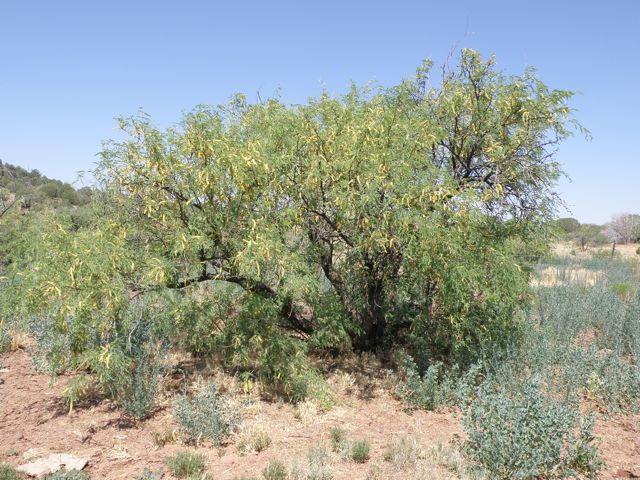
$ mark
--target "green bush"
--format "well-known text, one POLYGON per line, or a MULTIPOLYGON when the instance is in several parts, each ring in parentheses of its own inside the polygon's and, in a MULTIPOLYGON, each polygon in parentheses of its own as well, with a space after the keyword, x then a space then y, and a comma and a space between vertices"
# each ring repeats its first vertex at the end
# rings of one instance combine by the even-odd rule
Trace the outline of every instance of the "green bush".
POLYGON ((594 416, 582 417, 578 408, 562 403, 546 395, 539 379, 528 379, 520 388, 512 389, 487 380, 478 390, 478 395, 465 412, 464 426, 469 438, 468 444, 471 457, 497 478, 508 479, 563 478, 581 473, 595 477, 602 466, 591 432, 593 426, 594 416))
POLYGON ((348 441, 346 435, 346 431, 339 427, 333 427, 330 429, 331 443, 332 451, 339 453, 345 451, 345 445, 348 445, 348 441))
POLYGON ((151 345, 147 344, 135 355, 130 375, 124 378, 122 389, 121 400, 123 409, 128 416, 141 420, 149 417, 154 410, 156 398, 161 381, 161 373, 163 370, 163 352, 159 351, 151 345))
POLYGON ((36 348, 28 348, 35 369, 39 372, 52 374, 54 376, 64 372, 73 367, 73 357, 72 346, 73 340, 71 335, 62 331, 71 329, 71 322, 67 321, 64 329, 60 329, 53 319, 49 317, 34 317, 31 321, 29 327, 30 332, 36 343, 36 348))
POLYGON ((310 448, 307 456, 309 465, 308 471, 306 474, 305 480, 330 480, 334 477, 331 470, 327 463, 328 456, 324 447, 320 446, 310 448))
POLYGON ((164 472, 161 470, 154 472, 147 468, 145 468, 143 472, 140 476, 136 477, 136 480, 161 480, 164 476, 164 472))
POLYGON ((22 477, 20 473, 12 466, 8 464, 4 463, 0 463, 0 480, 18 480, 22 477))
POLYGON ((206 459, 204 454, 196 453, 188 451, 182 451, 166 459, 166 463, 173 475, 179 478, 187 478, 195 475, 200 474, 204 471, 206 459))
POLYGON ((9 352, 11 345, 11 335, 9 331, 8 324, 7 320, 0 319, 0 354, 9 352))
POLYGON ((197 391, 191 400, 185 395, 177 396, 175 415, 180 428, 185 434, 188 441, 197 443, 203 440, 210 440, 214 445, 218 445, 225 440, 239 421, 240 413, 238 409, 231 405, 228 397, 219 394, 215 385, 209 384, 197 391))
POLYGON ((357 440, 352 443, 351 448, 350 455, 351 459, 357 463, 365 463, 369 460, 370 456, 370 443, 366 440, 357 440))
POLYGON ((277 460, 272 460, 266 468, 262 471, 265 480, 286 480, 288 476, 288 471, 285 465, 281 461, 277 460))
POLYGON ((266 431, 259 428, 254 428, 242 434, 238 442, 238 449, 241 453, 254 452, 258 453, 266 449, 270 446, 272 441, 269 435, 266 431))
POLYGON ((394 467, 398 469, 403 469, 415 466, 416 463, 420 455, 420 445, 416 440, 403 435, 393 437, 386 447, 384 458, 387 461, 391 462, 394 467))
POLYGON ((404 402, 408 410, 416 409, 433 410, 455 406, 465 402, 472 394, 477 384, 481 369, 481 363, 472 364, 465 372, 460 367, 446 368, 442 362, 436 362, 428 366, 425 372, 421 375, 417 366, 412 357, 406 355, 403 375, 398 378, 395 388, 395 395, 404 402))

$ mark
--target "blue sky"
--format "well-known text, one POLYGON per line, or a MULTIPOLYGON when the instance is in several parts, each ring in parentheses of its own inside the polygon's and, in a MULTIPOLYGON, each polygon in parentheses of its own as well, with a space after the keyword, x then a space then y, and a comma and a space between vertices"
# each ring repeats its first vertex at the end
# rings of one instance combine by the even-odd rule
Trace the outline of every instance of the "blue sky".
POLYGON ((575 216, 582 221, 604 223, 614 212, 640 212, 638 189, 640 162, 636 142, 640 136, 640 0, 588 1, 394 1, 236 2, 164 1, 56 1, 2 0, 0 7, 0 159, 71 182, 79 170, 91 170, 102 140, 116 136, 114 116, 133 114, 141 107, 164 127, 180 120, 181 112, 201 103, 221 103, 235 92, 246 92, 250 99, 269 96, 279 88, 283 100, 297 104, 320 93, 324 84, 331 92, 345 91, 352 80, 361 84, 373 80, 389 86, 412 74, 424 57, 443 62, 451 50, 469 47, 497 57, 498 67, 507 73, 521 73, 526 66, 536 66, 540 77, 552 87, 582 92, 573 103, 577 118, 594 136, 590 143, 578 136, 562 144, 558 157, 573 182, 563 181, 558 188, 575 216))

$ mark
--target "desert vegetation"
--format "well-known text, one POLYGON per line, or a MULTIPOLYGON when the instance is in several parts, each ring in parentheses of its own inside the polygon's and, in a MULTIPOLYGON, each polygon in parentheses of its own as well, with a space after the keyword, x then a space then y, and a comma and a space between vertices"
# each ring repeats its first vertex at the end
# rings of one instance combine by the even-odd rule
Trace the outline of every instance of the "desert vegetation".
MULTIPOLYGON (((121 423, 144 430, 164 418, 150 440, 165 459, 113 478, 190 478, 339 479, 357 471, 364 478, 598 478, 610 469, 635 468, 619 458, 612 468, 596 431, 607 418, 633 418, 640 407, 640 302, 637 258, 588 250, 596 244, 635 242, 635 215, 615 217, 607 228, 556 218, 561 202, 553 188, 562 171, 554 155, 559 144, 573 133, 587 133, 573 117, 570 92, 548 88, 531 69, 510 78, 473 50, 463 50, 457 66, 436 75, 426 61, 411 78, 394 87, 356 87, 340 97, 327 93, 303 105, 288 106, 276 98, 251 104, 240 94, 225 105, 196 107, 171 129, 161 130, 145 115, 120 120, 126 139, 106 143, 95 172, 96 188, 80 192, 0 164, 3 171, 20 173, 40 195, 36 208, 18 208, 26 197, 12 179, 0 205, 0 347, 9 361, 21 352, 29 355, 34 371, 64 381, 62 409, 70 418, 106 403, 116 407, 121 423), (430 441, 430 431, 377 433, 336 421, 330 412, 384 401, 400 419, 414 414, 422 426, 442 414, 455 433, 443 442, 430 441), (283 451, 290 423, 314 431, 289 452, 283 451), (284 425, 253 421, 256 410, 286 409, 284 425), (551 245, 560 239, 574 242, 582 254, 554 255, 551 245), (252 468, 219 468, 228 449, 252 468)), ((19 479, 14 455, 4 453, 0 476, 19 479)), ((129 458, 124 443, 111 452, 111 459, 129 458)), ((60 471, 55 478, 83 478, 84 473, 60 471)))

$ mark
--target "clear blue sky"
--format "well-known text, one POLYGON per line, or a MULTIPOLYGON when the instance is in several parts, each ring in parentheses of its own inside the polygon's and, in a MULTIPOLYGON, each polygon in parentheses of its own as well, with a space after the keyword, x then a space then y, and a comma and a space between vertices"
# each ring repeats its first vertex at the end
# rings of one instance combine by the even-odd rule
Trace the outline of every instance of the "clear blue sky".
POLYGON ((351 80, 362 83, 372 80, 388 86, 413 73, 423 57, 442 62, 452 48, 470 47, 497 58, 499 67, 508 73, 520 73, 526 65, 537 67, 540 77, 553 87, 581 91, 573 104, 578 109, 577 118, 594 134, 591 143, 577 137, 563 144, 558 156, 572 180, 558 186, 574 215, 584 222, 605 222, 614 212, 640 212, 638 190, 640 163, 636 142, 640 139, 640 0, 586 1, 374 1, 207 2, 191 1, 57 1, 1 0, 0 9, 0 160, 39 170, 46 175, 72 182, 77 171, 91 169, 102 140, 116 136, 114 117, 144 109, 161 125, 171 125, 196 104, 225 102, 233 92, 246 92, 252 100, 259 91, 264 98, 280 87, 283 100, 298 103, 321 92, 323 83, 333 92, 345 91, 351 80))

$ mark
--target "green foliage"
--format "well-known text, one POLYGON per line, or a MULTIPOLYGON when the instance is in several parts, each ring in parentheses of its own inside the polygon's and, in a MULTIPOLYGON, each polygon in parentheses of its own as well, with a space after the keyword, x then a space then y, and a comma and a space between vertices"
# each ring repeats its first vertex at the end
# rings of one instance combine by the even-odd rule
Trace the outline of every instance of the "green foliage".
POLYGON ((351 446, 350 457, 354 462, 359 463, 365 463, 369 460, 370 456, 370 443, 366 440, 355 440, 351 446))
POLYGON ((277 460, 272 460, 269 464, 263 471, 263 477, 267 480, 286 480, 288 476, 288 471, 285 465, 281 461, 277 460))
POLYGON ((154 472, 147 468, 145 468, 143 472, 140 476, 136 477, 136 480, 161 480, 164 476, 164 472, 161 470, 154 472))
POLYGON ((564 238, 568 237, 579 229, 581 225, 577 219, 573 218, 560 218, 555 221, 555 225, 559 230, 564 238))
POLYGON ((0 480, 18 480, 21 478, 21 474, 12 466, 8 464, 4 463, 0 463, 0 480))
POLYGON ((403 435, 394 437, 387 445, 384 455, 385 460, 390 462, 398 469, 404 469, 415 465, 420 455, 420 447, 416 440, 403 435))
POLYGON ((163 365, 161 361, 162 353, 152 347, 148 346, 136 353, 134 360, 134 364, 128 376, 124 377, 122 388, 123 392, 120 398, 124 412, 131 417, 141 420, 146 418, 154 411, 156 397, 161 381, 160 375, 163 370, 163 365))
POLYGON ((512 479, 563 478, 583 473, 595 478, 602 465, 598 458, 597 450, 594 446, 591 431, 593 424, 593 416, 582 417, 577 407, 572 408, 544 394, 543 387, 539 380, 532 378, 515 390, 488 382, 480 387, 477 397, 466 412, 464 420, 465 430, 469 436, 470 455, 497 478, 512 479))
POLYGON ((260 428, 253 428, 244 433, 240 438, 237 445, 238 449, 241 453, 254 452, 258 453, 268 448, 271 444, 272 440, 268 433, 264 430, 260 428))
MULTIPOLYGON (((145 417, 151 410, 157 371, 145 356, 133 354, 126 341, 135 324, 136 303, 146 304, 155 340, 166 340, 197 355, 223 354, 228 365, 246 373, 247 384, 255 379, 271 385, 274 392, 294 402, 322 391, 305 357, 309 350, 377 350, 403 343, 422 368, 436 360, 468 366, 490 345, 509 345, 520 334, 529 286, 526 264, 545 250, 557 198, 552 188, 562 172, 552 153, 579 125, 570 118, 572 92, 548 89, 531 70, 508 78, 473 50, 462 50, 459 65, 431 84, 431 62, 425 62, 412 77, 391 88, 354 87, 344 96, 323 95, 302 105, 289 106, 276 99, 249 105, 241 94, 226 105, 197 107, 176 126, 161 132, 146 115, 119 120, 126 139, 106 143, 94 176, 98 184, 86 216, 73 209, 43 209, 25 219, 10 210, 12 234, 6 253, 7 286, 0 293, 0 307, 13 317, 45 319, 51 338, 38 353, 49 371, 55 373, 81 365, 91 370, 106 393, 120 399, 131 416, 145 417)), ((77 202, 72 191, 62 184, 44 179, 36 185, 39 195, 53 202, 77 202)))
POLYGON ((581 224, 580 227, 571 234, 574 241, 583 251, 588 247, 593 246, 600 246, 609 242, 603 231, 603 227, 595 224, 581 224))
POLYGON ((328 464, 327 463, 328 455, 324 447, 319 446, 317 447, 312 447, 309 449, 307 457, 308 461, 308 470, 305 476, 305 480, 330 480, 333 478, 333 474, 328 464))
POLYGON ((178 478, 188 478, 204 472, 206 459, 204 454, 187 451, 181 451, 172 456, 167 458, 165 462, 173 475, 178 478))
POLYGON ((348 441, 345 430, 339 427, 333 427, 330 429, 331 443, 332 451, 337 453, 341 453, 348 449, 348 441))
POLYGON ((31 355, 32 361, 34 366, 37 371, 57 375, 66 371, 74 366, 72 351, 72 339, 58 329, 51 318, 34 318, 30 324, 30 331, 36 343, 36 350, 30 347, 28 350, 31 355))
POLYGON ((176 403, 175 417, 187 440, 196 443, 205 440, 209 440, 215 445, 221 444, 228 436, 238 422, 240 415, 238 408, 232 405, 227 397, 219 394, 215 385, 209 384, 202 388, 190 399, 185 395, 178 395, 176 403))
POLYGON ((406 405, 410 409, 434 410, 443 408, 452 407, 464 402, 473 394, 478 382, 481 368, 480 364, 473 364, 465 370, 458 367, 454 368, 446 368, 442 362, 433 363, 425 370, 424 374, 420 374, 418 367, 410 356, 406 356, 405 360, 404 375, 398 379, 395 388, 395 393, 406 405))
MULTIPOLYGON (((50 179, 42 175, 36 170, 28 171, 20 167, 0 161, 0 192, 5 191, 5 195, 9 195, 18 200, 17 208, 21 207, 25 210, 38 209, 46 206, 58 208, 66 208, 86 205, 90 202, 92 195, 91 189, 85 188, 77 190, 67 183, 50 179)), ((2 202, 0 198, 0 214, 3 210, 2 202)))
POLYGON ((0 317, 0 354, 9 352, 11 345, 11 334, 9 330, 8 322, 0 317))

